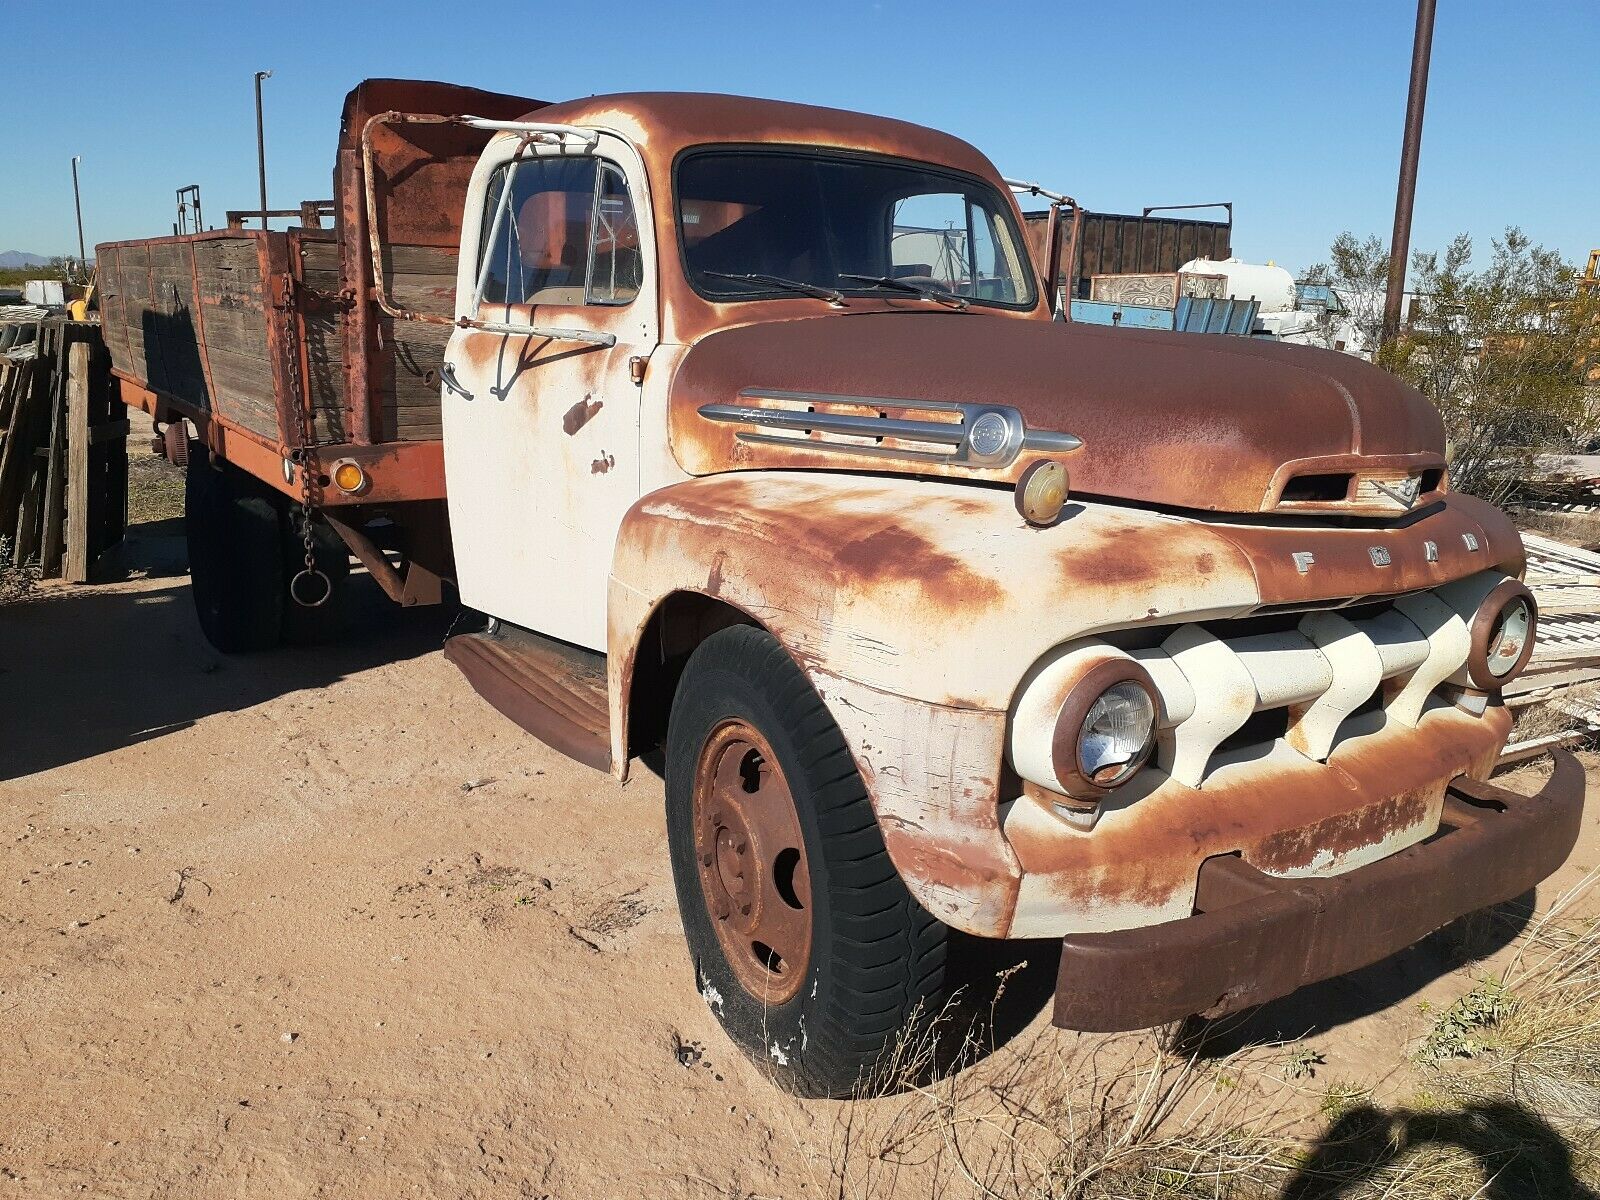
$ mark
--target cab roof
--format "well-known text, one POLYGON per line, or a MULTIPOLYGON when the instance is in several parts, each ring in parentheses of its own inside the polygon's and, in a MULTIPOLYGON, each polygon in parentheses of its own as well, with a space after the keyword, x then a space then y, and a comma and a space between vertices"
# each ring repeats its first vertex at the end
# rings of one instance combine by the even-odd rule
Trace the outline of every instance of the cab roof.
POLYGON ((998 182, 998 174, 989 159, 963 139, 908 122, 840 109, 713 93, 638 92, 603 95, 555 103, 528 113, 524 119, 535 122, 594 126, 614 131, 636 144, 653 166, 666 168, 685 148, 712 143, 761 143, 813 146, 885 154, 954 168, 998 182))

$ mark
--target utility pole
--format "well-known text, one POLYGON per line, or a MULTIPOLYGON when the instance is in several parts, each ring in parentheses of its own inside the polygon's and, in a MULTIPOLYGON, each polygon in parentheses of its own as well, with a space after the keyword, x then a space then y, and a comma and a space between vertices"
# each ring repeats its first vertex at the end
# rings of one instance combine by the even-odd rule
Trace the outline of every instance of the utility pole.
POLYGON ((86 262, 85 241, 84 237, 78 171, 78 164, 82 156, 74 155, 71 160, 78 239, 80 250, 80 271, 87 273, 86 262))
POLYGON ((1418 0, 1412 62, 1384 310, 1382 344, 1390 343, 1399 333, 1409 247, 1434 24, 1436 0, 1418 0))
POLYGON ((254 78, 256 126, 260 210, 262 210, 261 225, 263 230, 267 229, 267 188, 265 170, 264 140, 261 86, 263 79, 272 77, 273 71, 255 71, 254 78))

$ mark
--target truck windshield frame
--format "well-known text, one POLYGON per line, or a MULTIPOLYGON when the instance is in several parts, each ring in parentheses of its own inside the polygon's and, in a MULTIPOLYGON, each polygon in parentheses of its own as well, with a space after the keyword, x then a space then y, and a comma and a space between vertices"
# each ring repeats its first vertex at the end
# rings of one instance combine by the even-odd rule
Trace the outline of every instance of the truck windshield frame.
MULTIPOLYGON (((683 275, 698 296, 715 304, 796 297, 794 290, 727 276, 781 276, 846 295, 881 299, 895 294, 882 286, 852 276, 892 277, 946 292, 973 306, 1030 312, 1039 302, 1034 270, 1008 197, 984 178, 934 164, 887 155, 803 146, 719 144, 691 147, 678 155, 673 168, 674 223, 683 275), (943 225, 924 225, 901 210, 908 205, 957 215, 943 225), (717 224, 710 233, 699 232, 702 224, 717 224), (855 202, 841 210, 840 200, 855 202), (895 261, 905 255, 919 261, 895 261)), ((900 299, 918 304, 910 288, 900 299)))

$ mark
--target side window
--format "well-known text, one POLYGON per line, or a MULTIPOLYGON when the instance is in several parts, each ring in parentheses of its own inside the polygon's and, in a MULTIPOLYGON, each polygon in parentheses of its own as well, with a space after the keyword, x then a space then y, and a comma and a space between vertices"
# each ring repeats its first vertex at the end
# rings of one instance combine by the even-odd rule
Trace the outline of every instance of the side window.
POLYGON ((615 165, 591 158, 542 157, 517 161, 500 167, 491 178, 485 201, 479 270, 480 304, 622 305, 632 301, 641 286, 642 268, 637 222, 622 173, 615 165))

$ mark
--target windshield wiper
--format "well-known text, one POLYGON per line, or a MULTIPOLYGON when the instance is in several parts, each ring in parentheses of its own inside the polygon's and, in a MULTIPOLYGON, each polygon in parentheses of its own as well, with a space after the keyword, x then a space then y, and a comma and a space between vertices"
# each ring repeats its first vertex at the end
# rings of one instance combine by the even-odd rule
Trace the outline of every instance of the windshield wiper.
POLYGON ((764 273, 734 273, 702 269, 699 274, 738 281, 764 284, 825 300, 841 308, 846 306, 843 293, 834 289, 764 273))
POLYGON ((968 309, 969 301, 944 288, 931 284, 916 284, 894 277, 847 273, 841 273, 839 277, 857 281, 870 286, 915 294, 922 298, 963 310, 968 309))

